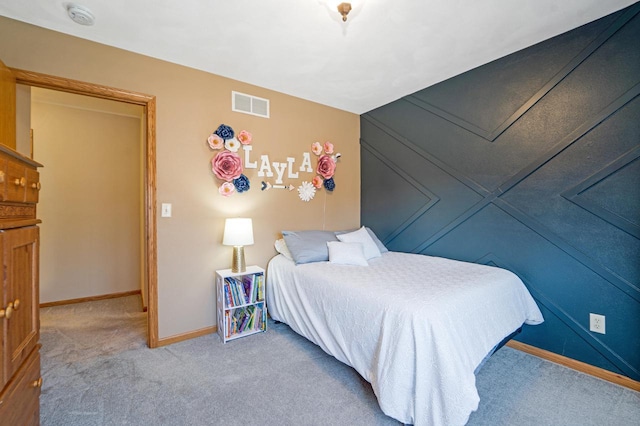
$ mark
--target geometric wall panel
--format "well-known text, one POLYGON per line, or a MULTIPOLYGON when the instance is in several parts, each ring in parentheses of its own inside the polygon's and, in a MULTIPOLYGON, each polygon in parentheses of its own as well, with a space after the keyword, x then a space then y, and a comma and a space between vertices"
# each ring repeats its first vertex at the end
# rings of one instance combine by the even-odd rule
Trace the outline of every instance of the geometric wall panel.
MULTIPOLYGON (((555 328, 558 328, 558 322, 562 322, 562 329, 565 329, 581 337, 584 342, 597 348, 603 362, 608 363, 608 359, 615 360, 610 363, 609 369, 615 369, 616 364, 620 364, 619 356, 599 340, 593 339, 588 330, 568 312, 560 306, 556 305, 552 300, 530 284, 527 279, 521 277, 536 302, 542 311, 547 324, 553 323, 555 328)), ((476 261, 475 263, 498 267, 509 270, 513 270, 515 268, 491 252, 476 261)), ((635 373, 638 374, 631 365, 627 365, 622 359, 622 363, 631 374, 635 373)), ((535 327, 526 331, 537 331, 535 327)))
MULTIPOLYGON (((457 78, 465 82, 449 90, 464 90, 457 95, 481 96, 488 102, 487 109, 482 111, 472 110, 455 114, 426 100, 429 96, 419 92, 408 96, 404 99, 414 104, 483 138, 488 141, 493 142, 570 73, 585 60, 633 17, 633 13, 628 13, 621 19, 617 19, 614 25, 609 25, 614 16, 606 17, 582 32, 581 37, 595 38, 587 47, 578 52, 570 33, 557 37, 556 43, 564 43, 567 50, 572 49, 568 54, 576 53, 567 64, 557 64, 558 69, 553 71, 554 56, 551 49, 540 49, 538 45, 528 49, 527 55, 536 59, 527 61, 520 61, 520 51, 514 54, 498 66, 496 62, 487 65, 481 69, 474 70, 474 76, 462 75, 457 78), (519 99, 524 99, 512 113, 500 119, 498 115, 492 121, 498 120, 492 129, 487 130, 472 122, 475 116, 477 122, 501 109, 506 112, 511 111, 503 105, 513 104, 519 99), (495 91, 501 89, 505 91, 496 103, 495 91), (533 91, 530 96, 522 98, 522 92, 533 91), (532 85, 539 81, 543 83, 539 89, 532 85), (519 90, 512 90, 516 85, 519 90), (497 79, 496 73, 500 73, 497 79)), ((438 89, 425 89, 428 94, 438 89)), ((450 101, 450 96, 439 101, 450 101)), ((455 103, 450 105, 456 107, 455 103)))
POLYGON ((394 249, 505 267, 520 276, 545 315, 545 324, 524 328, 517 340, 640 380, 640 160, 640 53, 637 42, 640 38, 640 2, 621 11, 368 112, 361 117, 361 222, 371 227, 394 249), (602 335, 588 331, 590 312, 606 315, 608 334, 602 335))
POLYGON ((605 167, 590 177, 574 187, 562 193, 562 196, 602 219, 640 240, 640 147, 636 147, 613 163, 605 167))
POLYGON ((371 212, 381 213, 375 217, 386 218, 382 221, 372 220, 366 222, 368 226, 376 228, 382 241, 387 243, 398 235, 439 201, 439 198, 418 182, 388 160, 384 160, 378 152, 369 147, 361 155, 362 170, 362 180, 366 180, 367 186, 363 188, 364 196, 361 208, 371 212), (389 186, 395 189, 381 194, 377 188, 389 186), (393 217, 389 218, 386 213, 390 206, 394 207, 395 213, 393 217))

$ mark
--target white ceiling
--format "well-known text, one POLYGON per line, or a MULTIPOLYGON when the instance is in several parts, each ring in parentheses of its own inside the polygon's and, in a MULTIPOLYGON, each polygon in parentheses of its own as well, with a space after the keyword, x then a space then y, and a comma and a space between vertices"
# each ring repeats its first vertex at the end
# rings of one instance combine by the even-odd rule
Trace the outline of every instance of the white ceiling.
POLYGON ((67 0, 0 0, 0 15, 72 35, 220 75, 355 113, 360 114, 478 66, 564 32, 633 4, 637 0, 352 0, 353 10, 344 24, 334 7, 336 0, 74 0, 76 4, 85 5, 95 16, 95 26, 81 26, 71 21, 66 14, 67 0))

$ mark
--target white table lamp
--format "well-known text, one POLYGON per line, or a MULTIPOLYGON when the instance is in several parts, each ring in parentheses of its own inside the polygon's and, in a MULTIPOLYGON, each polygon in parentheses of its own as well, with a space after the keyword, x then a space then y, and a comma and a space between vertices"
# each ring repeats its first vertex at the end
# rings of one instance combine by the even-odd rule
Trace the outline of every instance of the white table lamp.
POLYGON ((223 245, 234 246, 233 253, 232 272, 236 273, 241 272, 245 272, 246 268, 244 254, 244 246, 254 244, 253 234, 252 219, 248 218, 230 218, 225 220, 225 226, 223 240, 223 245))

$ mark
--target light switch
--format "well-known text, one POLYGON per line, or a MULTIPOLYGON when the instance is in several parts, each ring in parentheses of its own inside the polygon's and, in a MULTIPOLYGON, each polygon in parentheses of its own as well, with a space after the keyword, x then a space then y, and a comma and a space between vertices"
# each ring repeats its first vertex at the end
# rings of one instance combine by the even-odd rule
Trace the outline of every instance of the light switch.
POLYGON ((161 217, 171 217, 172 215, 172 205, 169 203, 162 203, 161 210, 161 217))

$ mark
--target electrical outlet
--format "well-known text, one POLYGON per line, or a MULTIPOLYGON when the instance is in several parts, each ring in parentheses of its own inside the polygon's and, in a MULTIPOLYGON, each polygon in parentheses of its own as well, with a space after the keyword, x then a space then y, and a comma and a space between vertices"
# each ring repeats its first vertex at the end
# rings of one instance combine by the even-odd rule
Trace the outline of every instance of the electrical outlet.
POLYGON ((590 322, 590 331, 605 334, 605 316, 603 315, 591 313, 589 314, 590 322))

